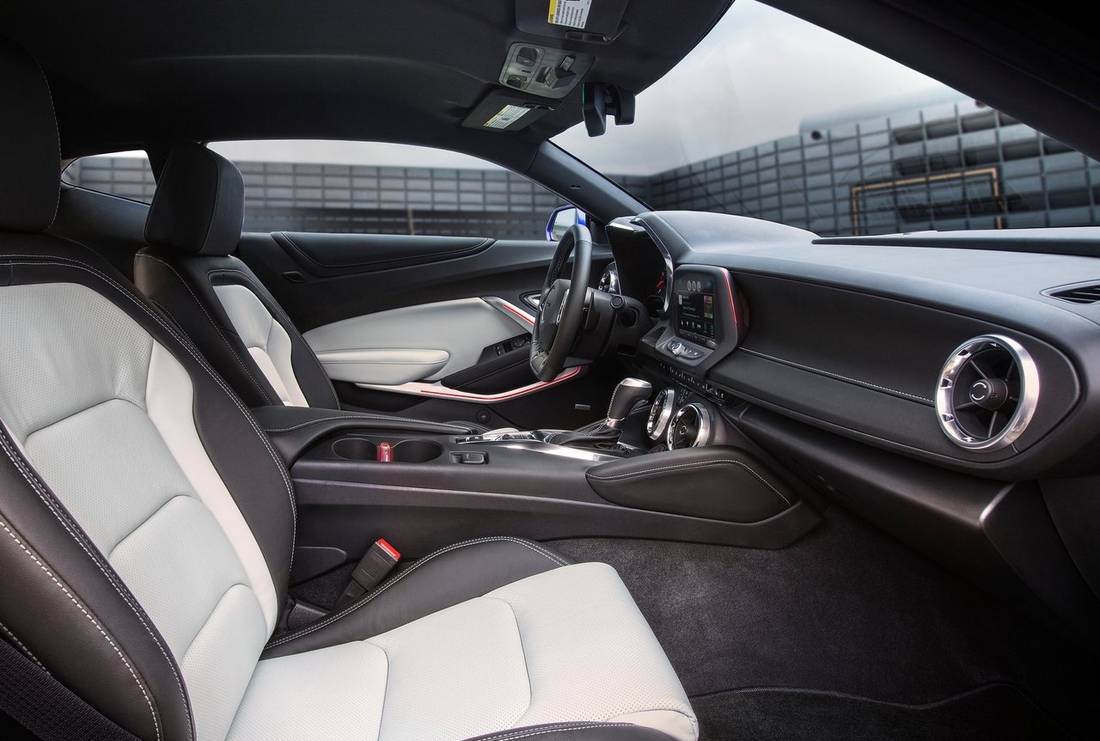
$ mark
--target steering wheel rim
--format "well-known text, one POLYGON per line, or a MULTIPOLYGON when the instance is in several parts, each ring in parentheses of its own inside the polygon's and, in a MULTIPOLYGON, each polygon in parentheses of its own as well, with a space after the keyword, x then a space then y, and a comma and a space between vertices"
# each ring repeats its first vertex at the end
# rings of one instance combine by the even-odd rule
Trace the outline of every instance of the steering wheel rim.
POLYGON ((568 229, 559 241, 547 272, 533 329, 529 361, 532 372, 541 381, 550 381, 561 372, 580 329, 591 275, 591 235, 586 225, 576 224, 568 229), (561 274, 571 253, 574 259, 569 279, 562 278, 561 274), (581 286, 582 290, 572 290, 572 286, 581 286))

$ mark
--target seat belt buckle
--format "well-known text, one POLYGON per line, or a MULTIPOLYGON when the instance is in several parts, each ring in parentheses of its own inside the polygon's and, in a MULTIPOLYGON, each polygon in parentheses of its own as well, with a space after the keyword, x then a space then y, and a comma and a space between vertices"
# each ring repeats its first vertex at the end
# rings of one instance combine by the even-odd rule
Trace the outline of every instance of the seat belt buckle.
POLYGON ((338 609, 352 602, 377 586, 394 570, 401 558, 401 553, 384 538, 379 538, 371 546, 360 560, 352 572, 350 581, 338 600, 334 609, 338 609))

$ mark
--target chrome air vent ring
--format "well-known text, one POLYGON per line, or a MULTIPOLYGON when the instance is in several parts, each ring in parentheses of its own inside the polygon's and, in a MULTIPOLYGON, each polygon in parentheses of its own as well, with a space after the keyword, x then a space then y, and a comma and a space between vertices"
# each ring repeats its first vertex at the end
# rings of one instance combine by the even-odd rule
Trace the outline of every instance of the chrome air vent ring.
POLYGON ((941 372, 935 396, 936 413, 941 428, 953 443, 968 450, 991 451, 1007 447, 1019 438, 1033 417, 1039 396, 1040 384, 1038 369, 1031 355, 1020 343, 1006 336, 989 334, 976 337, 964 342, 950 355, 941 372))
POLYGON ((681 407, 676 413, 667 429, 666 438, 667 447, 672 450, 695 447, 702 447, 710 443, 712 432, 712 422, 710 413, 705 405, 698 403, 690 403, 681 407))
POLYGON ((675 388, 667 387, 659 392, 651 406, 646 426, 647 433, 652 440, 658 441, 664 437, 668 425, 671 420, 675 406, 676 396, 675 388))

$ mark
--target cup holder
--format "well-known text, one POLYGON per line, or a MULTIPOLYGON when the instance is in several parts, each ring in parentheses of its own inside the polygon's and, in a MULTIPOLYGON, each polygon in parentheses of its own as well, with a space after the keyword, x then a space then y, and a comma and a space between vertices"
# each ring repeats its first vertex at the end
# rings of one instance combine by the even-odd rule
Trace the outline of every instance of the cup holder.
MULTIPOLYGON (((393 462, 410 463, 423 463, 431 461, 441 456, 443 452, 443 446, 433 440, 410 439, 397 442, 393 445, 392 458, 393 462)), ((356 437, 344 437, 332 443, 332 451, 337 457, 348 460, 377 461, 378 445, 367 438, 356 437)))
POLYGON ((414 439, 402 441, 396 444, 393 449, 393 458, 395 462, 414 463, 424 463, 438 458, 443 452, 443 448, 439 443, 429 440, 414 439))
POLYGON ((350 460, 376 460, 377 456, 377 446, 372 442, 363 438, 353 438, 349 437, 340 439, 335 441, 332 446, 333 453, 338 457, 350 460))

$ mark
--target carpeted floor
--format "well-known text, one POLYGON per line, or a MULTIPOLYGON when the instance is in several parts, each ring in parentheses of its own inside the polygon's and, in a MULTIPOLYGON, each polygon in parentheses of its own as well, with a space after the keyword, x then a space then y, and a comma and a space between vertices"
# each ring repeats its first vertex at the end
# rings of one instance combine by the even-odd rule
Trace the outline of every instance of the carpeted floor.
POLYGON ((821 527, 787 549, 772 551, 619 539, 564 540, 549 544, 572 559, 604 561, 616 567, 666 650, 701 718, 707 738, 999 738, 1007 728, 1018 738, 1050 737, 1051 717, 1078 729, 1100 686, 1091 659, 1044 628, 842 510, 832 508, 821 527), (741 688, 778 688, 737 692, 741 688))
POLYGON ((947 738, 956 741, 1017 741, 1066 738, 1066 732, 1019 691, 1007 685, 986 685, 981 688, 934 703, 921 705, 887 703, 846 695, 778 689, 758 689, 712 694, 692 699, 703 730, 702 741, 880 741, 940 741, 947 738))

